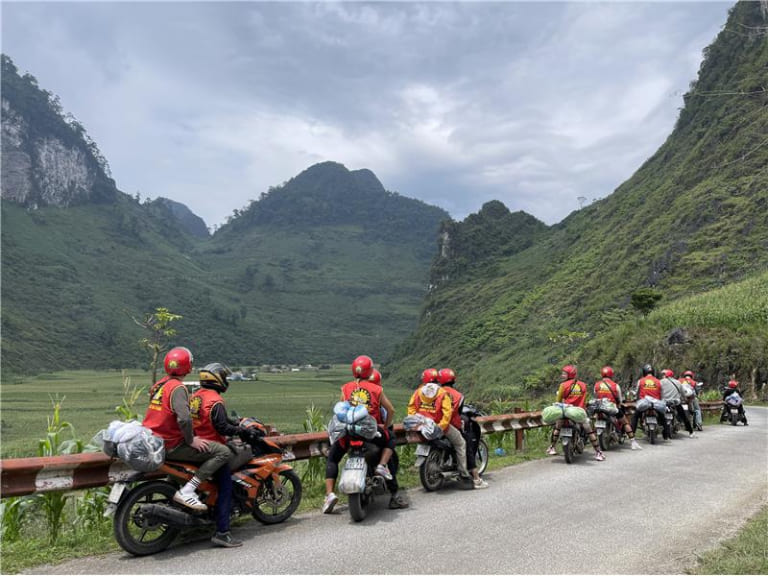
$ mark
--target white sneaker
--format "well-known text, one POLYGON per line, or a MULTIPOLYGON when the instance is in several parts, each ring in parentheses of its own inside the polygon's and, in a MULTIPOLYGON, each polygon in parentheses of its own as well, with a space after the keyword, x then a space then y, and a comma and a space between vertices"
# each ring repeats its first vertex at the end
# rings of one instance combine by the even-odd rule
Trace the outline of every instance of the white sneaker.
POLYGON ((174 495, 172 500, 176 502, 196 511, 205 511, 209 508, 204 503, 200 501, 196 493, 194 492, 189 493, 179 490, 174 495))
POLYGON ((631 444, 631 450, 642 450, 642 449, 641 445, 637 442, 637 440, 633 438, 631 444))
POLYGON ((550 445, 552 446, 549 446, 546 452, 549 455, 556 455, 557 453, 555 448, 554 445, 550 445))
POLYGON ((332 492, 326 496, 322 508, 322 514, 328 514, 332 513, 335 505, 338 501, 338 497, 332 492))
POLYGON ((694 431, 689 434, 690 439, 691 438, 696 438, 699 436, 697 436, 695 431, 694 431))
POLYGON ((474 489, 484 489, 489 487, 488 483, 483 480, 482 478, 477 478, 479 479, 473 480, 474 489))
POLYGON ((392 475, 387 467, 380 464, 376 466, 375 474, 384 478, 384 479, 389 481, 393 479, 392 475))

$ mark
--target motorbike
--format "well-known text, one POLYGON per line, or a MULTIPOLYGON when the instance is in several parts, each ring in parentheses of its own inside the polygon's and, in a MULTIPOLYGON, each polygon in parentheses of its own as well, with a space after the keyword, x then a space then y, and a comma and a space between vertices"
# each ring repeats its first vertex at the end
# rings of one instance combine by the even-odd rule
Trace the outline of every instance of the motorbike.
POLYGON ((676 436, 680 429, 680 423, 676 416, 676 409, 672 405, 667 405, 664 413, 665 417, 664 438, 670 439, 674 436, 676 436))
MULTIPOLYGON (((429 440, 425 438, 424 442, 417 444, 415 465, 419 470, 419 475, 422 486, 428 491, 436 491, 442 488, 446 481, 453 480, 461 481, 455 449, 449 440, 444 437, 429 440)), ((481 435, 481 429, 475 418, 484 414, 471 405, 464 405, 462 409, 462 419, 466 427, 471 427, 472 437, 476 440, 475 459, 479 475, 483 474, 487 468, 489 450, 487 442, 481 435)), ((471 449, 468 442, 467 449, 471 449)))
POLYGON ((651 444, 656 444, 659 425, 656 411, 651 407, 641 413, 641 426, 646 436, 651 444))
MULTIPOLYGON (((216 526, 213 515, 217 496, 217 485, 211 481, 202 483, 197 491, 201 499, 208 507, 207 511, 197 512, 173 501, 174 493, 196 473, 198 467, 191 463, 167 460, 155 472, 138 472, 125 481, 115 482, 109 497, 107 515, 114 515, 114 531, 117 542, 125 551, 137 556, 154 554, 166 549, 183 530, 188 528, 216 526)), ((247 444, 253 451, 253 458, 233 473, 232 515, 250 514, 257 520, 265 524, 276 524, 284 521, 296 511, 302 498, 302 485, 299 477, 291 467, 283 462, 283 449, 267 438, 254 436, 247 444)), ((258 427, 259 423, 254 419, 243 419, 240 425, 244 427, 258 427)))
MULTIPOLYGON (((376 496, 381 496, 387 492, 386 482, 384 478, 374 473, 380 457, 380 449, 374 444, 368 441, 363 437, 351 433, 348 435, 349 449, 348 456, 341 474, 339 484, 339 490, 348 496, 348 504, 351 517, 356 522, 360 522, 366 518, 368 511, 376 496)), ((394 452, 391 458, 396 462, 398 453, 394 452)))
POLYGON ((560 426, 560 431, 559 438, 561 442, 565 459, 568 464, 573 463, 575 456, 583 453, 586 441, 586 435, 583 426, 576 422, 568 418, 564 418, 559 420, 560 426))
POLYGON ((617 410, 614 404, 610 403, 607 405, 597 400, 592 400, 588 406, 588 414, 594 418, 594 425, 593 427, 598 438, 599 446, 602 451, 606 451, 610 446, 618 444, 623 444, 627 437, 627 435, 619 424, 615 416, 617 410))
POLYGON ((721 420, 729 420, 732 425, 736 426, 740 420, 744 420, 746 423, 746 416, 742 417, 740 408, 742 405, 743 401, 741 397, 738 393, 733 393, 726 397, 724 407, 725 413, 721 420))

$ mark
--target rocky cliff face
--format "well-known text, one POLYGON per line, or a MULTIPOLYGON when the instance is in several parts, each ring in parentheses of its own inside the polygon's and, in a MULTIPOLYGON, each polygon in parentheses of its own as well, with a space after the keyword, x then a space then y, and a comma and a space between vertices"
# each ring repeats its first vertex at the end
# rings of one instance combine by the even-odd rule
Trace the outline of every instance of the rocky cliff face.
POLYGON ((30 138, 28 123, 12 106, 8 100, 2 99, 2 176, 0 180, 0 191, 3 198, 31 207, 50 205, 63 207, 89 200, 98 176, 87 151, 77 146, 68 146, 60 139, 53 137, 30 138))

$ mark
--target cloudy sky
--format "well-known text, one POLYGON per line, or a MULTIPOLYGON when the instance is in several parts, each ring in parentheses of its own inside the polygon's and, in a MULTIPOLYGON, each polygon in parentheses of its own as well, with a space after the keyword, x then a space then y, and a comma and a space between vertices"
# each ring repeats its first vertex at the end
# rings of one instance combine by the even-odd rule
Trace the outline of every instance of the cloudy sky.
POLYGON ((315 163, 328 160, 374 171, 387 189, 443 207, 460 220, 490 199, 500 199, 512 210, 523 209, 551 225, 579 207, 578 197, 599 198, 610 194, 660 146, 672 130, 690 81, 695 80, 703 53, 725 23, 732 2, 461 2, 300 3, 296 2, 2 2, 2 49, 22 71, 36 75, 40 86, 59 95, 64 109, 79 119, 108 160, 119 189, 145 198, 163 196, 185 203, 210 226, 223 223, 231 213, 315 163))

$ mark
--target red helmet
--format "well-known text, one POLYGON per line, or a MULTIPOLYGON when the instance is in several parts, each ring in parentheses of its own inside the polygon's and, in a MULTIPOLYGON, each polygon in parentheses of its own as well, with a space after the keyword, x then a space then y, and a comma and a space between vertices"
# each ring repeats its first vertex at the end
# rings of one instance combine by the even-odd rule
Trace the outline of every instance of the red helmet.
POLYGON ((439 371, 438 376, 438 380, 440 384, 445 385, 454 383, 456 377, 455 373, 452 369, 448 368, 444 368, 439 371))
POLYGON ((577 375, 577 370, 575 366, 568 364, 570 365, 567 365, 562 368, 562 372, 566 375, 566 379, 575 379, 577 375))
POLYGON ((354 377, 358 379, 368 379, 371 375, 373 371, 373 362, 371 358, 362 354, 354 360, 351 367, 354 377))
POLYGON ((164 368, 166 373, 171 376, 185 376, 191 372, 193 363, 193 357, 191 351, 185 347, 177 347, 170 350, 166 355, 164 361, 164 368))
POLYGON ((601 376, 604 378, 613 378, 614 374, 614 371, 612 367, 608 365, 607 365, 602 368, 601 372, 601 376))
POLYGON ((433 382, 438 382, 439 378, 439 374, 436 368, 428 368, 423 371, 421 380, 423 384, 427 384, 433 382))
POLYGON ((733 379, 728 382, 728 387, 731 388, 738 388, 739 382, 734 379, 733 379))
POLYGON ((663 376, 667 378, 674 377, 674 372, 670 369, 663 369, 661 372, 663 376))
POLYGON ((692 379, 694 378, 694 374, 691 370, 687 370, 683 373, 683 377, 689 377, 692 379))
POLYGON ((381 374, 378 370, 374 369, 368 379, 371 382, 378 385, 381 385, 381 380, 382 378, 381 374))

